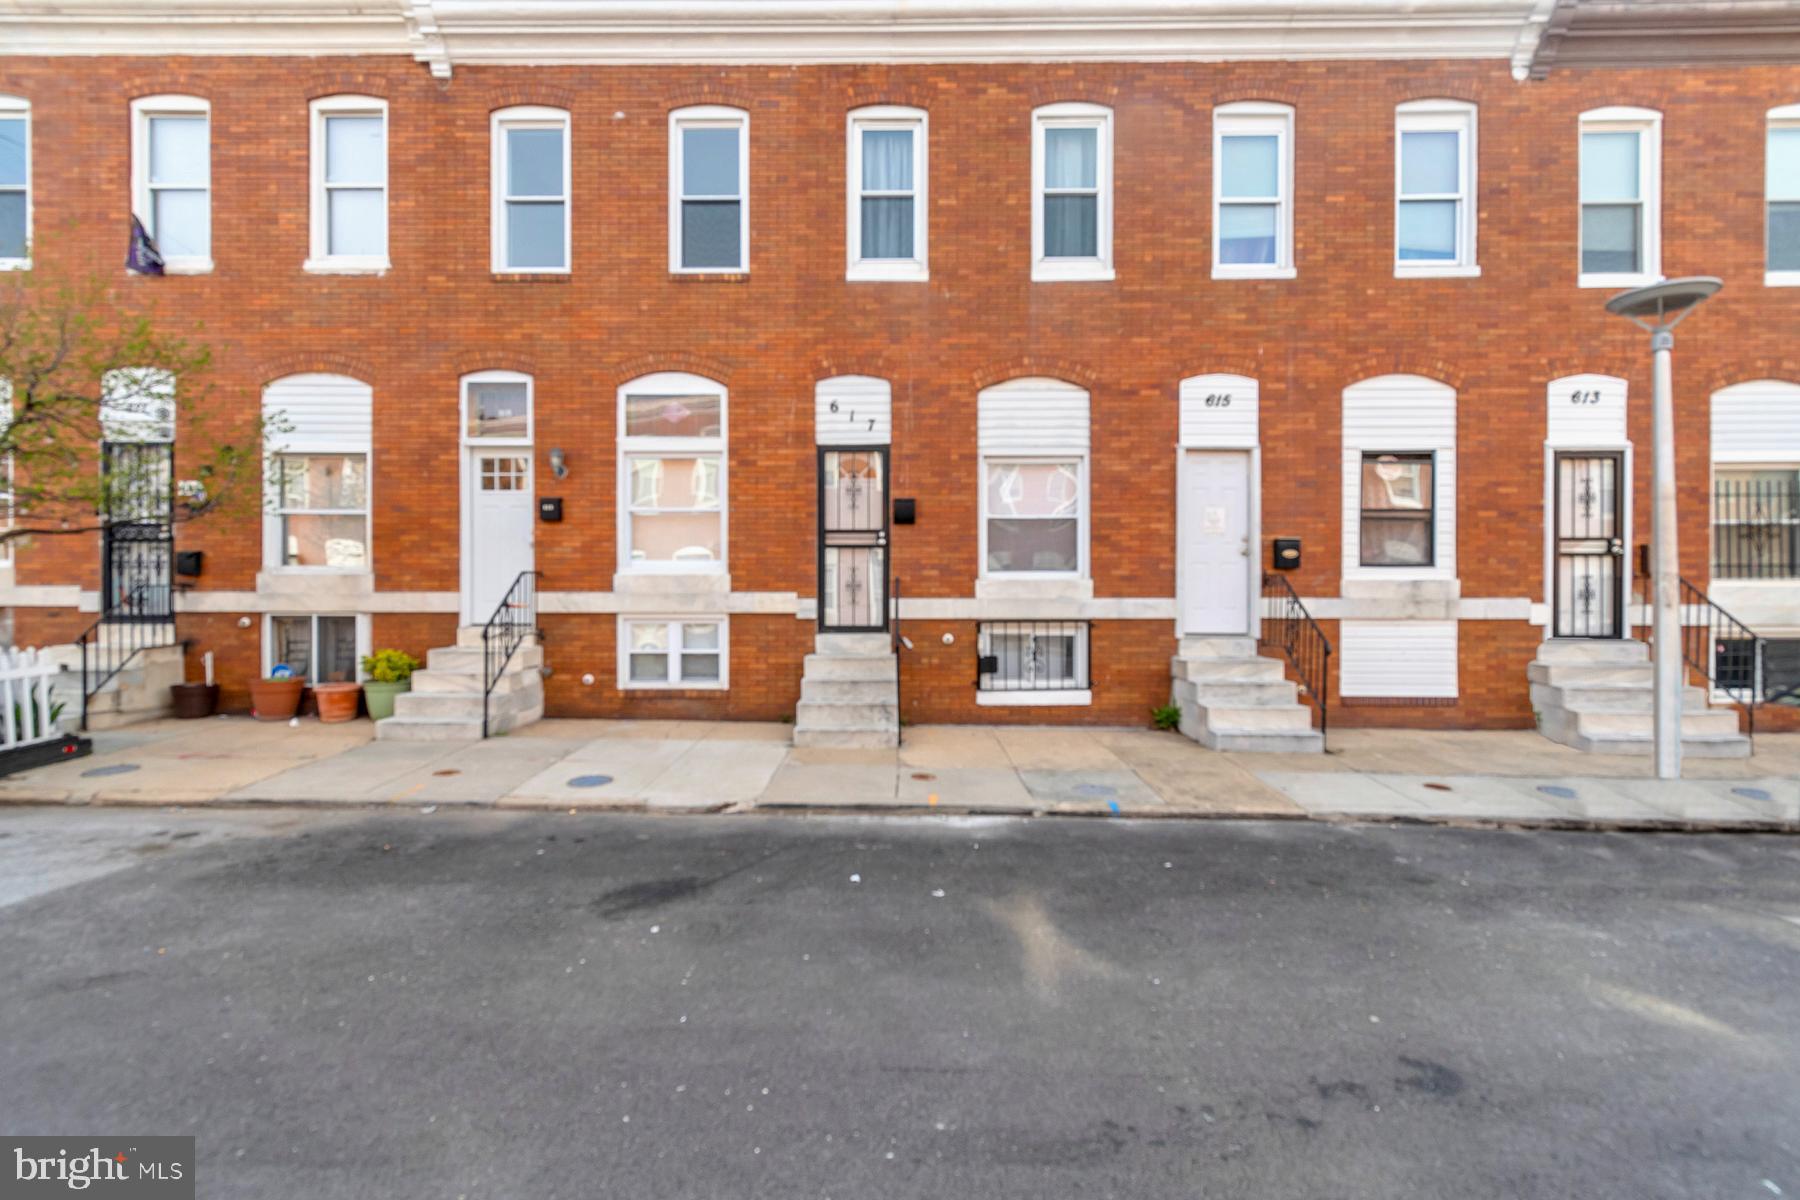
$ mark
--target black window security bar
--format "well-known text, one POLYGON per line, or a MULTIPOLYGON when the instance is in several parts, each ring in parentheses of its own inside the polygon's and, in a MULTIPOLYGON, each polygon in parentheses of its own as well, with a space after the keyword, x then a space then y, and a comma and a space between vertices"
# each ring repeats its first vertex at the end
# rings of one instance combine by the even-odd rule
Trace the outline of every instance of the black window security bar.
POLYGON ((1078 621, 1007 621, 983 623, 980 627, 976 689, 985 692, 1013 692, 1083 690, 1090 688, 1089 661, 1090 623, 1078 621))
POLYGON ((1713 500, 1713 579, 1800 579, 1800 472, 1781 478, 1732 478, 1715 480, 1713 500))
POLYGON ((1294 673, 1302 694, 1318 710, 1321 739, 1327 734, 1328 725, 1329 660, 1333 648, 1284 575, 1266 572, 1261 583, 1262 615, 1260 642, 1263 647, 1281 651, 1294 673))

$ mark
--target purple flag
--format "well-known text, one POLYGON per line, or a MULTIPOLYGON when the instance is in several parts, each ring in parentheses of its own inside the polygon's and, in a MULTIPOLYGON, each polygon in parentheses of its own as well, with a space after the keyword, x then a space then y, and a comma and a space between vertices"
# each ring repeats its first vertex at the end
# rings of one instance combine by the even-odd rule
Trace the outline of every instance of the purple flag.
POLYGON ((133 214, 131 222, 131 234, 126 263, 128 269, 139 274, 164 275, 164 261, 153 240, 137 216, 133 214))

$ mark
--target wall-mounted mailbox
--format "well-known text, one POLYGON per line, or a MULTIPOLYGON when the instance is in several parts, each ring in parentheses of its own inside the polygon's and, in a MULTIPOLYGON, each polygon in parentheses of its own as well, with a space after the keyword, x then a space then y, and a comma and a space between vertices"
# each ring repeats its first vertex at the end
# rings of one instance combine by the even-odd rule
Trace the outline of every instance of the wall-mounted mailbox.
POLYGON ((916 521, 916 499, 910 498, 896 498, 893 502, 893 509, 892 520, 894 525, 913 525, 916 521))
POLYGON ((978 656, 977 665, 978 673, 984 675, 991 675, 999 672, 999 657, 995 655, 978 656))
POLYGON ((1273 542, 1273 567, 1279 570, 1293 570, 1301 567, 1301 538, 1275 538, 1273 542))
POLYGON ((563 521, 563 500, 559 497, 542 497, 538 502, 540 520, 547 523, 554 523, 563 521))
POLYGON ((181 576, 196 577, 201 574, 203 566, 204 552, 196 550, 175 552, 174 561, 176 574, 181 576))

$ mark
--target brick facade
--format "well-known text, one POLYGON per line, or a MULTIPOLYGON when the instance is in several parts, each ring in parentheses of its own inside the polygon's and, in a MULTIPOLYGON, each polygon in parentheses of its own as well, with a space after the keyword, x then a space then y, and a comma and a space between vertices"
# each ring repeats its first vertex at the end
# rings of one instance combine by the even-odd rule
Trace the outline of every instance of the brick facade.
MULTIPOLYGON (((474 369, 513 368, 535 378, 537 490, 564 498, 566 520, 536 527, 544 591, 609 593, 616 564, 615 389, 649 371, 691 370, 729 387, 729 566, 733 593, 815 593, 813 390, 818 379, 856 372, 893 384, 893 495, 918 498, 919 523, 894 530, 894 564, 909 599, 972 597, 978 568, 977 390, 1019 375, 1055 376, 1091 391, 1091 562, 1095 597, 1171 597, 1175 589, 1177 382, 1195 373, 1242 373, 1261 383, 1262 539, 1302 537, 1306 558, 1291 582, 1304 597, 1340 594, 1340 396, 1347 384, 1386 373, 1420 374, 1457 388, 1458 555, 1461 596, 1543 599, 1545 385, 1561 375, 1599 371, 1629 380, 1638 542, 1648 540, 1650 384, 1645 338, 1600 310, 1606 292, 1577 288, 1577 114, 1602 105, 1650 106, 1663 112, 1663 273, 1722 275, 1726 290, 1683 333, 1676 354, 1684 575, 1707 575, 1708 393, 1757 377, 1800 380, 1800 291, 1763 287, 1763 141, 1767 109, 1800 98, 1800 67, 1568 71, 1522 85, 1498 62, 741 67, 465 67, 441 81, 407 60, 0 59, 0 90, 32 102, 38 263, 113 278, 120 302, 200 327, 214 349, 213 426, 251 430, 263 384, 298 371, 349 374, 374 388, 372 568, 377 592, 458 591, 458 377, 474 369), (212 102, 213 273, 138 279, 121 271, 129 199, 129 99, 178 91, 212 102), (1479 278, 1393 278, 1394 105, 1436 96, 1479 105, 1479 278), (1060 99, 1108 104, 1115 116, 1114 282, 1030 282, 1031 109, 1060 99), (869 103, 911 104, 930 111, 930 282, 845 282, 845 111, 869 103), (1295 280, 1211 279, 1212 107, 1251 98, 1295 106, 1295 280), (378 278, 308 275, 308 100, 342 91, 389 101, 390 271, 378 278), (489 270, 489 112, 517 103, 557 105, 572 112, 572 273, 498 277, 489 270), (681 277, 668 271, 668 111, 692 103, 732 104, 750 111, 750 273, 681 277), (565 450, 571 474, 551 480, 550 448, 565 450)), ((791 615, 732 614, 729 692, 627 693, 616 689, 616 620, 600 613, 546 615, 550 715, 775 718, 791 715, 813 626, 791 615)), ((903 716, 909 721, 1020 719, 1139 724, 1167 695, 1172 622, 1102 620, 1094 630, 1092 707, 1008 710, 974 706, 974 621, 909 621, 903 716)), ((1531 724, 1524 669, 1543 630, 1522 620, 1462 622, 1458 698, 1450 705, 1342 706, 1333 723, 1488 728, 1531 724)), ((262 553, 260 521, 248 511, 182 526, 178 545, 207 552, 201 590, 254 592, 262 553)), ((259 664, 259 624, 210 612, 181 617, 196 652, 215 650, 227 705, 242 705, 259 664)), ((99 586, 96 543, 46 538, 18 553, 16 584, 99 586)), ((420 654, 454 635, 453 613, 374 613, 372 640, 420 654)), ((22 645, 69 639, 92 615, 20 606, 15 636, 22 645)))

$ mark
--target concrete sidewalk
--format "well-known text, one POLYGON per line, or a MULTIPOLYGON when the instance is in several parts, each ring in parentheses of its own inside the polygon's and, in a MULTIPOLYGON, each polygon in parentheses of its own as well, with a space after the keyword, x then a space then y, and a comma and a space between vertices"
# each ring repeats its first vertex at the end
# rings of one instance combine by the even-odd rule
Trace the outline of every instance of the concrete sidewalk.
POLYGON ((1763 735, 1749 760, 1694 760, 1680 783, 1650 781, 1647 759, 1584 755, 1528 732, 1334 731, 1327 756, 1210 752, 1178 735, 1147 730, 1030 727, 930 726, 909 728, 899 751, 795 749, 787 725, 724 722, 547 720, 513 735, 480 743, 374 742, 371 724, 265 724, 238 717, 200 722, 161 721, 96 735, 94 756, 0 779, 0 802, 94 804, 472 805, 530 809, 691 811, 752 810, 982 813, 1157 817, 1229 817, 1439 821, 1568 827, 1800 829, 1800 734, 1763 735))

